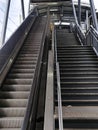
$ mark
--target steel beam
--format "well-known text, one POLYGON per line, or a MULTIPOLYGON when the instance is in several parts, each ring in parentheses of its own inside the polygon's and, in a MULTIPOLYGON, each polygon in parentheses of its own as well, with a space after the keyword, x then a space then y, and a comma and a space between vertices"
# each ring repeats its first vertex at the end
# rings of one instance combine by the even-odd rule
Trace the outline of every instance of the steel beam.
POLYGON ((78 22, 81 27, 81 0, 78 0, 78 22))
POLYGON ((24 0, 21 0, 21 5, 22 11, 23 21, 25 18, 25 11, 24 4, 24 0))
POLYGON ((9 13, 10 5, 11 0, 7 0, 7 2, 6 6, 7 4, 6 9, 4 19, 2 30, 1 41, 2 46, 3 45, 5 41, 6 31, 7 26, 8 18, 9 13))
POLYGON ((93 25, 98 32, 98 26, 96 14, 94 3, 94 1, 93 0, 89 0, 90 2, 91 7, 91 11, 93 23, 93 25))

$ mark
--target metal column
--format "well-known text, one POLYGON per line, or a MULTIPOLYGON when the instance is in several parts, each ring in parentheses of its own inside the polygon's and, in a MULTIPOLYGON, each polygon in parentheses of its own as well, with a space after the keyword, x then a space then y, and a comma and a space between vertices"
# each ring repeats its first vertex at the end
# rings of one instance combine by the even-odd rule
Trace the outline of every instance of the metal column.
POLYGON ((4 19, 2 31, 1 41, 2 45, 5 41, 6 31, 8 19, 9 12, 10 4, 11 0, 7 0, 7 5, 5 14, 4 19))
POLYGON ((88 10, 86 10, 86 30, 90 29, 89 28, 89 21, 88 10))
POLYGON ((28 9, 28 15, 30 11, 30 0, 29 0, 28 9))
POLYGON ((90 2, 91 8, 91 12, 92 16, 93 24, 96 30, 98 31, 98 26, 96 14, 95 10, 94 1, 93 0, 89 0, 90 2))
POLYGON ((72 2, 73 13, 74 13, 75 22, 78 26, 78 22, 76 12, 73 0, 71 0, 72 2))
POLYGON ((81 0, 78 0, 78 22, 81 27, 81 0))
POLYGON ((21 0, 21 5, 22 11, 23 21, 25 18, 25 13, 24 4, 24 0, 21 0))

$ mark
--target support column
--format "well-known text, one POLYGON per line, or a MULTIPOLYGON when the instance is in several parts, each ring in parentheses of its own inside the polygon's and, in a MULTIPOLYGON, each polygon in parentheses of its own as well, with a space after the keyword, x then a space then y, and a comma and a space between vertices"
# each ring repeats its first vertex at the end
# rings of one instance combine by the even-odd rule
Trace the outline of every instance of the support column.
POLYGON ((6 6, 7 4, 6 9, 4 19, 2 31, 1 41, 2 45, 3 45, 5 41, 6 31, 7 26, 8 18, 9 13, 10 5, 11 0, 7 0, 7 3, 6 6))
POLYGON ((81 0, 78 0, 78 22, 81 27, 81 0))
POLYGON ((21 0, 21 5, 22 11, 23 21, 25 18, 25 13, 24 4, 24 0, 21 0))
POLYGON ((88 14, 88 10, 86 10, 86 30, 90 29, 89 28, 89 19, 88 16, 89 18, 88 14))
POLYGON ((94 1, 93 0, 89 0, 90 2, 91 8, 91 12, 92 16, 93 24, 96 30, 98 31, 98 26, 96 14, 95 10, 94 1))
POLYGON ((72 1, 72 5, 74 17, 75 19, 75 23, 78 24, 77 15, 76 16, 76 11, 73 0, 70 1, 72 1))
POLYGON ((30 0, 29 0, 28 9, 28 15, 30 11, 30 0))

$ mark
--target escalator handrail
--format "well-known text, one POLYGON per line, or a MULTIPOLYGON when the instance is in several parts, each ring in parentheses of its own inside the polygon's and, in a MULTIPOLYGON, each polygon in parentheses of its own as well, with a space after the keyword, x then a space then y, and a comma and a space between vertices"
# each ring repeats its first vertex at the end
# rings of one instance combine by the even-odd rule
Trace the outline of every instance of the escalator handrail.
MULTIPOLYGON (((38 79, 41 67, 41 63, 43 52, 44 47, 44 43, 47 31, 48 22, 49 22, 48 18, 47 17, 46 24, 44 30, 42 39, 41 44, 40 52, 39 53, 38 60, 34 74, 34 77, 31 90, 30 93, 27 106, 25 115, 23 123, 21 130, 27 130, 30 126, 31 121, 32 122, 32 125, 32 127, 34 122, 35 125, 35 121, 36 119, 35 120, 34 118, 33 123, 32 121, 32 117, 34 116, 36 118, 35 115, 36 117, 36 113, 33 112, 37 110, 34 109, 37 109, 35 105, 37 104, 33 102, 36 102, 33 100, 37 100, 34 98, 37 98, 36 91, 39 91, 37 90, 38 88, 37 89, 38 83, 38 79)), ((32 129, 34 129, 33 127, 32 129)))

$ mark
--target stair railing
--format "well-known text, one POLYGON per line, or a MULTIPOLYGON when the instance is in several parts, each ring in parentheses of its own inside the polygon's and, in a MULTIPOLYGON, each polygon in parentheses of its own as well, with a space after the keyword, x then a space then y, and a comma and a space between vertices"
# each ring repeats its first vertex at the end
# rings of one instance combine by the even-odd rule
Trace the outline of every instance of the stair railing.
POLYGON ((55 61, 56 70, 57 80, 57 90, 58 104, 58 111, 59 125, 59 130, 63 130, 63 123, 62 110, 62 105, 61 92, 60 78, 60 74, 59 63, 57 57, 57 47, 56 34, 56 29, 54 32, 55 37, 54 40, 54 47, 55 61))
POLYGON ((78 38, 81 44, 81 45, 85 45, 86 41, 86 38, 84 33, 83 32, 81 27, 78 23, 76 12, 73 0, 72 0, 72 4, 73 12, 75 20, 75 34, 78 38))
POLYGON ((85 35, 86 37, 86 45, 89 45, 92 46, 96 51, 98 55, 98 31, 91 25, 89 29, 86 33, 85 35))
POLYGON ((82 28, 78 25, 80 24, 76 24, 75 27, 75 34, 78 38, 81 44, 82 45, 86 45, 86 39, 85 35, 82 30, 82 28))

